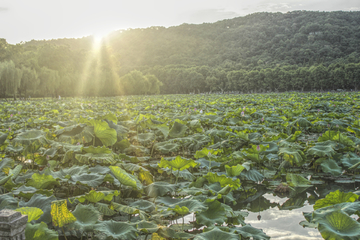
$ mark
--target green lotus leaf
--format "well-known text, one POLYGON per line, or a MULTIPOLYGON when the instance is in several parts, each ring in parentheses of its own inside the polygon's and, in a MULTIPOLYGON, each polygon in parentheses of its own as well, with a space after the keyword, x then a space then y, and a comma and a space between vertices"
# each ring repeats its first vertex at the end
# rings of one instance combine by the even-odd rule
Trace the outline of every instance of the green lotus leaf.
POLYGON ((156 223, 143 220, 142 221, 133 223, 133 224, 137 229, 139 231, 146 233, 152 233, 156 232, 159 228, 157 224, 156 223))
POLYGON ((293 166, 300 166, 303 164, 304 160, 305 159, 304 154, 301 150, 289 148, 285 147, 287 148, 280 148, 278 154, 281 156, 283 156, 284 160, 288 162, 293 166))
POLYGON ((103 183, 105 175, 93 174, 83 174, 81 175, 70 175, 70 178, 68 182, 74 184, 80 183, 94 188, 98 187, 99 185, 103 183))
POLYGON ((308 154, 313 155, 320 157, 330 157, 334 155, 335 153, 335 151, 331 145, 316 145, 313 147, 309 148, 307 152, 308 154))
POLYGON ((235 166, 231 166, 231 167, 227 165, 225 165, 226 174, 230 177, 235 177, 241 174, 241 172, 246 168, 241 165, 242 164, 238 164, 235 166))
POLYGON ((48 227, 46 223, 42 222, 38 224, 34 224, 28 223, 26 224, 25 233, 26 240, 58 240, 58 233, 57 231, 48 229, 48 227))
POLYGON ((179 156, 177 156, 174 160, 170 161, 166 161, 163 157, 158 165, 158 166, 162 168, 171 168, 176 171, 179 170, 181 171, 191 167, 194 167, 198 165, 194 160, 188 160, 184 159, 179 156))
POLYGON ((111 209, 110 206, 110 205, 104 203, 100 203, 98 201, 95 205, 96 209, 102 214, 106 216, 112 216, 116 214, 117 212, 111 209))
POLYGON ((4 177, 1 179, 0 180, 0 186, 6 184, 12 177, 12 175, 11 175, 4 177))
POLYGON ((304 128, 312 126, 311 121, 310 123, 307 119, 303 118, 299 117, 301 118, 297 118, 293 123, 293 125, 299 127, 304 128))
POLYGON ((360 224, 355 220, 340 210, 336 211, 332 211, 326 214, 320 218, 316 221, 319 225, 318 224, 318 229, 324 239, 344 240, 342 239, 354 240, 359 239, 360 228, 360 224))
POLYGON ((69 179, 68 176, 79 175, 88 173, 88 166, 85 165, 81 166, 77 166, 75 165, 70 168, 62 168, 58 171, 56 172, 51 171, 50 174, 52 176, 56 179, 60 179, 64 181, 66 181, 69 179))
POLYGON ((360 157, 357 155, 353 153, 348 153, 350 154, 346 154, 341 160, 342 166, 343 164, 346 168, 353 169, 359 169, 360 167, 360 157))
POLYGON ((137 201, 136 201, 132 203, 130 203, 130 206, 138 209, 142 211, 148 212, 152 212, 154 211, 156 207, 154 203, 150 202, 151 201, 143 200, 142 199, 137 201))
POLYGON ((171 194, 171 193, 175 192, 176 185, 164 182, 155 182, 151 184, 144 188, 145 193, 149 196, 154 198, 159 196, 163 196, 169 193, 171 194))
POLYGON ((153 129, 156 129, 160 131, 164 136, 165 140, 168 137, 169 133, 169 128, 165 123, 163 124, 152 124, 149 126, 153 129))
POLYGON ((0 210, 7 209, 14 209, 18 208, 18 201, 16 197, 15 199, 13 193, 8 193, 6 194, 1 194, 0 197, 0 210))
POLYGON ((40 209, 43 211, 43 215, 35 222, 42 222, 49 223, 52 221, 50 213, 51 211, 51 202, 56 201, 56 199, 53 195, 49 197, 39 194, 34 194, 28 202, 19 201, 19 207, 35 207, 40 209))
POLYGON ((0 146, 3 145, 6 140, 8 136, 8 134, 3 134, 1 135, 0 136, 0 146))
POLYGON ((240 176, 243 176, 247 178, 248 180, 256 182, 260 182, 264 180, 264 176, 258 171, 255 169, 249 169, 251 170, 243 171, 242 171, 240 176))
POLYGON ((190 239, 194 237, 194 235, 189 233, 183 232, 184 231, 177 232, 170 227, 170 228, 163 227, 158 229, 157 233, 153 233, 152 238, 154 240, 158 240, 173 239, 186 240, 190 239))
POLYGON ((139 135, 133 137, 132 140, 134 140, 140 143, 141 144, 145 145, 151 143, 155 138, 155 134, 153 133, 142 133, 138 134, 139 135))
POLYGON ((102 221, 102 222, 95 225, 94 224, 94 229, 96 233, 96 236, 100 237, 101 236, 105 236, 105 239, 112 239, 116 240, 121 239, 136 239, 137 235, 136 234, 137 231, 135 227, 128 223, 114 221, 110 220, 111 221, 102 221))
POLYGON ((133 154, 137 156, 141 155, 145 155, 149 154, 149 150, 145 147, 138 145, 130 145, 130 146, 124 149, 125 154, 129 154, 127 155, 133 154))
POLYGON ((208 209, 205 211, 198 213, 196 213, 196 222, 199 224, 208 226, 212 226, 216 224, 222 225, 227 219, 225 210, 221 203, 215 200, 214 202, 208 203, 208 209))
POLYGON ((23 185, 16 189, 13 189, 12 192, 14 195, 18 195, 19 197, 23 197, 29 199, 36 193, 48 196, 50 196, 54 193, 53 192, 52 190, 39 190, 33 187, 28 187, 24 185, 23 185))
POLYGON ((94 224, 98 223, 100 217, 100 213, 99 212, 94 206, 90 205, 86 205, 78 204, 73 212, 72 212, 76 219, 76 221, 70 224, 69 227, 74 229, 83 231, 88 232, 92 232, 93 230, 94 224))
POLYGON ((179 206, 180 208, 185 207, 190 212, 197 212, 206 211, 208 208, 208 206, 207 206, 203 203, 198 200, 194 199, 184 199, 176 203, 170 204, 167 205, 173 209, 177 207, 175 206, 179 206))
POLYGON ((78 124, 70 126, 57 130, 55 132, 60 142, 72 143, 73 141, 83 143, 88 143, 92 141, 94 136, 94 128, 91 126, 87 126, 84 124, 78 124))
POLYGON ((288 173, 286 176, 286 180, 288 185, 292 187, 310 187, 312 186, 310 181, 301 176, 296 174, 292 174, 288 173))
POLYGON ((44 212, 40 209, 35 207, 21 207, 23 208, 18 208, 14 210, 17 211, 21 213, 23 215, 27 215, 28 217, 28 222, 30 222, 34 220, 38 220, 44 212))
POLYGON ((203 148, 202 150, 198 151, 197 150, 194 156, 196 159, 203 158, 208 159, 213 156, 211 155, 216 155, 217 153, 217 151, 213 149, 211 149, 203 148))
POLYGON ((114 123, 115 124, 117 124, 117 120, 118 122, 116 115, 112 113, 110 113, 106 114, 107 115, 101 117, 100 119, 105 120, 105 119, 110 121, 114 123))
POLYGON ((96 174, 107 174, 111 172, 109 168, 106 166, 97 165, 94 167, 92 167, 88 169, 88 172, 96 174))
POLYGON ((175 121, 172 127, 169 132, 169 136, 173 138, 179 138, 184 136, 187 129, 188 129, 187 126, 180 123, 176 121, 175 121))
POLYGON ((27 146, 31 144, 36 143, 41 145, 47 143, 47 141, 45 135, 46 133, 40 130, 28 130, 17 135, 16 138, 13 139, 13 142, 17 144, 27 145, 27 146))
POLYGON ((330 173, 332 175, 337 176, 341 175, 342 171, 342 168, 339 166, 338 165, 336 161, 332 159, 329 159, 322 161, 320 165, 321 165, 322 171, 326 173, 330 173))
POLYGON ((200 158, 194 162, 199 163, 199 167, 202 168, 210 169, 216 167, 218 167, 222 164, 219 162, 206 160, 205 158, 200 158))
POLYGON ((140 189, 141 187, 138 182, 138 181, 135 180, 135 176, 129 174, 124 170, 117 166, 110 166, 109 168, 114 176, 120 181, 120 183, 124 185, 133 187, 135 189, 140 189))
POLYGON ((359 197, 358 195, 351 192, 347 193, 342 192, 339 190, 334 191, 336 192, 330 192, 325 198, 317 200, 315 203, 314 208, 314 210, 325 207, 333 205, 340 203, 347 202, 355 202, 359 197))
POLYGON ((179 150, 180 146, 180 145, 176 143, 166 142, 160 142, 155 144, 155 149, 159 151, 164 154, 172 153, 173 152, 177 152, 179 150))
POLYGON ((219 176, 217 173, 208 172, 208 174, 204 176, 208 181, 211 185, 211 183, 219 182, 221 186, 222 187, 226 187, 224 186, 229 185, 232 189, 236 190, 237 189, 241 186, 240 180, 238 179, 234 180, 231 178, 229 178, 224 175, 219 176))
POLYGON ((185 206, 180 207, 179 205, 176 205, 175 208, 168 208, 168 211, 173 211, 180 215, 185 215, 189 213, 189 209, 185 206))
MULTIPOLYGON (((83 196, 83 198, 89 201, 89 202, 96 203, 104 199, 105 198, 105 194, 102 192, 98 192, 94 190, 91 190, 91 191, 83 196)), ((79 199, 81 203, 83 201, 79 199)))
POLYGON ((327 131, 318 138, 318 142, 324 142, 329 140, 332 141, 338 142, 343 144, 346 146, 353 146, 354 144, 354 143, 350 138, 343 134, 338 131, 339 132, 333 131, 327 131))
POLYGON ((88 153, 84 154, 76 154, 75 157, 81 165, 82 164, 88 164, 92 162, 96 162, 104 164, 114 164, 117 162, 114 158, 114 155, 111 153, 88 153))
POLYGON ((83 147, 82 150, 83 151, 86 153, 103 154, 111 154, 112 152, 112 150, 104 146, 100 147, 100 146, 97 147, 91 146, 87 147, 83 147))
POLYGON ((108 123, 104 121, 94 120, 90 120, 89 122, 94 128, 94 133, 97 138, 101 141, 103 145, 107 146, 111 146, 115 144, 117 140, 117 134, 116 130, 109 127, 108 123))
POLYGON ((27 183, 26 186, 32 186, 38 189, 51 189, 55 186, 60 186, 59 182, 50 175, 49 175, 34 173, 31 178, 27 183))
POLYGON ((263 240, 270 239, 270 237, 268 236, 260 229, 255 228, 250 225, 246 225, 241 227, 236 228, 235 232, 245 238, 251 238, 255 240, 263 240))

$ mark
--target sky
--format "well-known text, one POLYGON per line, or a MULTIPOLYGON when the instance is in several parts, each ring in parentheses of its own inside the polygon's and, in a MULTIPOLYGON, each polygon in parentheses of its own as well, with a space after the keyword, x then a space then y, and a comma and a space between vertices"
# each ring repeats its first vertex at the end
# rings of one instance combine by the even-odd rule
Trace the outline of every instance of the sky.
POLYGON ((90 0, 0 0, 0 38, 5 38, 11 45, 23 41, 64 38, 78 38, 91 35, 99 37, 116 30, 134 28, 145 28, 153 26, 162 26, 167 27, 180 25, 184 23, 200 24, 206 22, 215 22, 220 20, 243 16, 256 12, 285 12, 297 10, 326 11, 360 11, 360 0, 354 0, 240 0, 116 0, 104 0, 98 1, 90 0))

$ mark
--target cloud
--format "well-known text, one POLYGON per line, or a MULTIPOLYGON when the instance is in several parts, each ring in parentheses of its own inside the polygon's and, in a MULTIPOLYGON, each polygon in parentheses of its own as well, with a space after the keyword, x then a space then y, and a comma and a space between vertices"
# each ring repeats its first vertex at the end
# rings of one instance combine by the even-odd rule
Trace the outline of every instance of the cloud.
POLYGON ((227 11, 223 9, 203 9, 205 10, 200 10, 192 12, 189 13, 187 20, 187 22, 192 23, 214 22, 225 19, 229 19, 240 16, 238 15, 240 14, 232 11, 227 11))

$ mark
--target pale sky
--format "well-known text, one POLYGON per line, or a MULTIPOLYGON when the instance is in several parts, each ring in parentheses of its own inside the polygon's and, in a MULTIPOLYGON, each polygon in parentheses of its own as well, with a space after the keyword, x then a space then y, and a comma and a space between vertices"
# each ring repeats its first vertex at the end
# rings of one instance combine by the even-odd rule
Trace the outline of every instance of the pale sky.
POLYGON ((0 38, 5 38, 9 43, 14 44, 23 41, 63 38, 78 38, 95 34, 99 36, 115 30, 133 28, 144 28, 154 26, 175 26, 185 23, 199 24, 205 22, 215 22, 219 20, 243 16, 256 12, 284 12, 296 10, 331 11, 341 10, 346 11, 360 11, 360 0, 238 0, 125 0, 103 0, 99 1, 89 0, 0 0, 0 38))

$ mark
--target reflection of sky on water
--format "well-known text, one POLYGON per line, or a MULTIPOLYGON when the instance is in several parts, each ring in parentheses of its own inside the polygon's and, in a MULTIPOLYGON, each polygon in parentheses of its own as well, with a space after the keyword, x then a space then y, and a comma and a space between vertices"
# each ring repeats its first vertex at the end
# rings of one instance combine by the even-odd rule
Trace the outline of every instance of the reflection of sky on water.
MULTIPOLYGON (((304 228, 298 224, 305 219, 303 216, 302 212, 309 212, 313 211, 313 207, 306 202, 303 207, 291 210, 279 210, 278 207, 268 209, 260 212, 261 218, 260 222, 257 218, 259 213, 249 212, 249 216, 245 218, 245 222, 252 225, 253 227, 262 229, 273 240, 301 239, 306 240, 316 240, 323 239, 317 229, 304 228)), ((271 194, 264 194, 263 196, 271 202, 277 203, 281 205, 288 199, 275 196, 271 194)))

